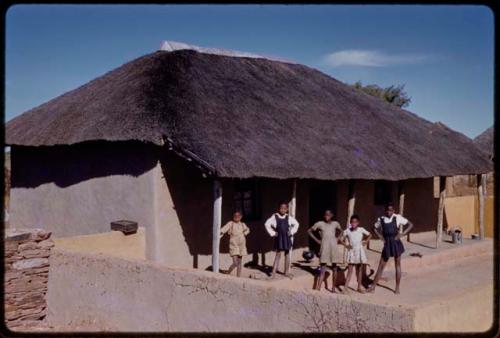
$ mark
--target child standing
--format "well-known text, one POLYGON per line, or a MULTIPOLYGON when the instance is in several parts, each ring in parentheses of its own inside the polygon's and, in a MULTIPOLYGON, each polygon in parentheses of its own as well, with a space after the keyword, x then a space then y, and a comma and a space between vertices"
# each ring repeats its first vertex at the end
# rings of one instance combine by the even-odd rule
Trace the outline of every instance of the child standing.
POLYGON ((382 274, 386 264, 390 257, 394 257, 395 261, 396 283, 395 294, 400 294, 401 268, 401 256, 404 251, 404 247, 401 238, 409 233, 412 229, 413 225, 409 220, 402 216, 395 213, 394 206, 390 203, 385 206, 385 215, 379 218, 375 224, 375 232, 380 239, 382 239, 384 244, 377 271, 372 284, 367 291, 373 292, 382 274), (403 231, 399 231, 406 225, 408 227, 403 231))
POLYGON ((338 241, 342 234, 342 229, 339 223, 333 220, 333 212, 330 210, 326 210, 324 214, 324 221, 320 221, 314 224, 308 231, 309 236, 313 238, 314 241, 320 244, 320 275, 317 283, 315 286, 316 291, 321 289, 321 285, 324 279, 326 265, 331 265, 332 271, 332 292, 335 293, 336 282, 338 269, 337 264, 342 264, 344 260, 342 254, 339 249, 338 241), (321 232, 321 241, 313 233, 318 230, 321 232), (340 230, 340 236, 336 237, 336 230, 340 230))
POLYGON ((350 218, 350 223, 345 231, 344 231, 342 240, 347 248, 346 257, 346 262, 348 265, 348 272, 344 288, 342 292, 344 293, 348 293, 348 286, 354 269, 356 269, 357 281, 358 284, 357 291, 361 293, 365 292, 362 286, 362 272, 367 261, 366 253, 364 247, 371 238, 371 233, 359 226, 359 217, 353 214, 350 218), (368 237, 363 241, 364 236, 368 237), (347 243, 344 242, 347 238, 347 243))
POLYGON ((273 214, 265 223, 265 227, 270 236, 275 238, 274 248, 276 253, 272 271, 272 278, 274 278, 278 267, 282 252, 284 252, 285 258, 285 271, 284 273, 287 277, 292 278, 292 276, 289 272, 290 260, 290 251, 292 247, 292 237, 297 232, 299 225, 296 219, 288 214, 288 203, 280 203, 277 213, 273 214))
POLYGON ((242 256, 247 255, 246 242, 245 236, 249 235, 250 230, 245 223, 241 222, 242 214, 239 210, 233 213, 233 219, 224 225, 221 229, 220 233, 220 237, 227 233, 228 233, 230 237, 229 246, 229 253, 233 260, 232 264, 229 268, 226 273, 229 274, 237 267, 237 277, 241 277, 242 263, 242 256))

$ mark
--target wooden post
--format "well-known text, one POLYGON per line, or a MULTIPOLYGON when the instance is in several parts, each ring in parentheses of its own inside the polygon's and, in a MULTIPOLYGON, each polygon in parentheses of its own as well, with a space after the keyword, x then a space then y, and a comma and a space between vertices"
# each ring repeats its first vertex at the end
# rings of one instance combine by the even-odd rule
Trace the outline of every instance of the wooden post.
MULTIPOLYGON (((398 184, 399 205, 398 209, 398 213, 402 216, 404 216, 404 208, 405 196, 404 181, 399 181, 398 184)), ((410 234, 408 233, 407 238, 408 243, 410 240, 410 234)), ((403 227, 400 228, 400 233, 404 232, 403 231, 403 227)))
POLYGON ((479 238, 484 240, 484 193, 486 182, 486 175, 482 174, 478 175, 477 176, 477 180, 478 198, 479 204, 478 202, 479 211, 478 209, 479 225, 479 238))
MULTIPOLYGON (((292 188, 292 194, 291 199, 289 205, 289 215, 295 218, 296 218, 296 199, 297 183, 297 179, 293 179, 292 188)), ((291 267, 293 248, 293 235, 292 237, 292 249, 291 249, 289 254, 290 256, 288 269, 290 272, 291 267)))
POLYGON ((350 221, 350 217, 354 214, 355 202, 355 180, 349 180, 348 183, 348 205, 347 220, 346 224, 348 225, 350 221))
POLYGON ((222 217, 222 188, 220 182, 217 180, 215 180, 213 186, 213 194, 214 198, 213 205, 213 228, 212 251, 212 271, 218 273, 219 271, 219 259, 220 233, 222 217))
POLYGON ((296 197, 297 181, 298 180, 294 179, 292 185, 292 196, 289 205, 289 213, 292 217, 296 218, 296 197))
POLYGON ((439 180, 439 190, 440 192, 439 197, 438 218, 437 225, 436 248, 439 248, 440 244, 442 241, 443 224, 444 218, 444 202, 446 195, 446 177, 440 175, 439 180))

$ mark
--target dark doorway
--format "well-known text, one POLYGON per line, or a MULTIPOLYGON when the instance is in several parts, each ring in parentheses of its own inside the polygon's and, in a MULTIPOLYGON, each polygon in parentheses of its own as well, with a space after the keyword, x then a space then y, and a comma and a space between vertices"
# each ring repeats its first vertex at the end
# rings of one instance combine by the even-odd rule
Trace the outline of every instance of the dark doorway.
POLYGON ((335 182, 327 181, 310 181, 309 202, 309 222, 311 226, 316 222, 323 219, 324 210, 329 209, 333 211, 334 215, 336 215, 336 187, 335 182))
MULTIPOLYGON (((311 226, 315 223, 323 219, 324 211, 328 209, 332 210, 336 219, 336 187, 335 182, 329 181, 310 181, 309 190, 309 225, 311 226)), ((310 238, 309 239, 309 248, 318 255, 319 253, 319 245, 310 238)), ((314 235, 319 238, 320 238, 319 232, 314 235)))

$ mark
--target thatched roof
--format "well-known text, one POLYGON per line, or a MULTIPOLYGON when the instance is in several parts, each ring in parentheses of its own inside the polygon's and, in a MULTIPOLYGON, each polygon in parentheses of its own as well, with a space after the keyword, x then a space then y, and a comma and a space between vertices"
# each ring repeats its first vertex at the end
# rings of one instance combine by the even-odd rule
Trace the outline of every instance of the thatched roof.
POLYGON ((432 123, 413 114, 365 94, 307 66, 264 59, 215 55, 189 50, 158 51, 132 61, 78 88, 37 107, 8 122, 6 127, 7 145, 44 146, 76 143, 95 140, 135 140, 162 145, 168 137, 176 149, 215 171, 221 177, 253 177, 337 179, 399 179, 488 172, 492 165, 478 153, 471 140, 439 123, 432 123))
POLYGON ((483 151, 492 158, 494 155, 494 133, 493 126, 491 126, 482 133, 479 135, 474 139, 474 143, 483 151))

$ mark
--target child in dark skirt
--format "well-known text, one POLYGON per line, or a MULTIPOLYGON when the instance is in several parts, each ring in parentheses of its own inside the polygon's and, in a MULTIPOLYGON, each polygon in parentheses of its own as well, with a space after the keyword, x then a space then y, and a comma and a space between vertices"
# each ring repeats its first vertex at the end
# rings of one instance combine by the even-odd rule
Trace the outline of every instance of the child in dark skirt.
POLYGON ((394 257, 396 270, 396 286, 395 293, 400 294, 401 266, 401 256, 404 251, 404 247, 400 238, 408 234, 414 226, 409 220, 394 212, 394 208, 392 204, 388 204, 385 209, 385 216, 380 217, 375 224, 375 228, 374 230, 378 237, 383 240, 384 244, 378 268, 372 284, 367 291, 373 292, 381 276, 386 264, 390 257, 394 257), (401 232, 399 228, 404 226, 407 225, 407 228, 401 232))
POLYGON ((270 236, 275 239, 274 247, 276 254, 271 277, 274 278, 277 270, 282 253, 285 255, 285 276, 292 278, 292 276, 289 272, 290 260, 290 251, 292 248, 292 241, 293 235, 297 232, 299 225, 296 219, 288 214, 288 203, 280 203, 277 213, 273 214, 265 223, 265 227, 270 236))

